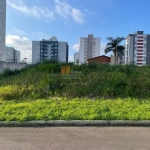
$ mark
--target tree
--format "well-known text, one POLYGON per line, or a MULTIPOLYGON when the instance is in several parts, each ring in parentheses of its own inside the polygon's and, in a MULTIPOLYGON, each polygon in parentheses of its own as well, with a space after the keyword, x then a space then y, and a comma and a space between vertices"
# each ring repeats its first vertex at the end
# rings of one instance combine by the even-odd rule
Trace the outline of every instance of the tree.
POLYGON ((123 37, 118 37, 115 39, 111 37, 108 37, 107 40, 109 40, 109 43, 107 43, 107 46, 105 50, 105 54, 107 54, 107 53, 112 51, 114 54, 115 60, 115 64, 117 64, 118 57, 117 56, 117 52, 121 52, 122 56, 124 53, 124 51, 125 47, 121 45, 118 45, 124 40, 126 39, 123 37))
POLYGON ((79 59, 77 59, 76 62, 77 66, 79 63, 79 59))

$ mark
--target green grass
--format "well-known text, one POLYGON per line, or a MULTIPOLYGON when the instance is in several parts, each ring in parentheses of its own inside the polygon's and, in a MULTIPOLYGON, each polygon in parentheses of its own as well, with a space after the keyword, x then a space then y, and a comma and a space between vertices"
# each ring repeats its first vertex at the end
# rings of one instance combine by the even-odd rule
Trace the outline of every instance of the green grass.
POLYGON ((80 66, 75 65, 71 64, 63 64, 56 62, 46 61, 48 62, 38 63, 39 64, 29 66, 19 71, 15 71, 5 70, 3 74, 0 74, 0 98, 5 100, 9 100, 16 99, 14 100, 39 99, 46 99, 53 96, 58 97, 63 97, 74 98, 78 97, 83 98, 87 97, 90 98, 107 98, 105 99, 112 98, 127 98, 127 97, 139 99, 146 99, 150 98, 150 66, 145 66, 139 67, 132 65, 127 65, 123 66, 117 65, 113 66, 105 64, 100 64, 102 65, 92 63, 88 65, 84 64, 80 66), (71 65, 71 76, 77 75, 76 79, 65 80, 61 78, 60 70, 63 65, 71 65))
POLYGON ((86 99, 82 99, 78 98, 69 100, 65 98, 51 98, 47 99, 44 99, 24 101, 16 101, 18 100, 7 101, 1 100, 0 103, 0 121, 16 121, 21 122, 19 121, 41 120, 150 120, 150 99, 146 100, 140 100, 127 98, 125 99, 118 99, 114 100, 108 99, 109 100, 100 99, 94 100, 86 99))

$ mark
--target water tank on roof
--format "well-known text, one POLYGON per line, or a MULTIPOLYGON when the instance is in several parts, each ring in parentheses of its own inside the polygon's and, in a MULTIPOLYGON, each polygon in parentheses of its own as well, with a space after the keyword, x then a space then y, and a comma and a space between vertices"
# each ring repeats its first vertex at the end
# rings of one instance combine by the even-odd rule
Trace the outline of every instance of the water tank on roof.
POLYGON ((57 41, 57 37, 55 36, 53 36, 49 39, 52 41, 57 41))

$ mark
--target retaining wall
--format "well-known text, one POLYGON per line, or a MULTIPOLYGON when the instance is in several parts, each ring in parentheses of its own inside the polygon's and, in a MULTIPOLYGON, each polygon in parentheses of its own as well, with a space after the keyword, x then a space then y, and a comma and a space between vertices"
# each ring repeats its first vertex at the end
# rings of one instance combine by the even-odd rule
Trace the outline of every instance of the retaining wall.
POLYGON ((0 73, 2 73, 5 69, 16 70, 16 69, 19 70, 25 67, 27 64, 20 63, 16 63, 6 62, 0 61, 0 73))

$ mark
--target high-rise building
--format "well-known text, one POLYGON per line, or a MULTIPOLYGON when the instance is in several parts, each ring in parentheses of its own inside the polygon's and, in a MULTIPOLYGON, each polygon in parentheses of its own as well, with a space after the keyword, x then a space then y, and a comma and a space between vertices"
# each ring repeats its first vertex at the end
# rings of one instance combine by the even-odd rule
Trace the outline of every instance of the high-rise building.
POLYGON ((74 53, 74 64, 78 65, 79 63, 79 52, 75 52, 77 53, 74 53))
POLYGON ((125 62, 125 64, 134 64, 140 66, 150 64, 150 34, 144 34, 144 31, 138 31, 136 32, 134 33, 136 34, 129 34, 126 39, 125 54, 124 58, 125 62))
POLYGON ((80 38, 79 53, 79 64, 81 64, 86 63, 87 59, 89 59, 95 57, 100 56, 100 38, 94 38, 94 35, 90 34, 89 33, 88 37, 82 37, 80 38))
POLYGON ((6 0, 0 0, 0 61, 4 61, 4 56, 5 54, 4 55, 5 51, 5 40, 6 26, 6 0))
POLYGON ((4 59, 5 57, 4 61, 6 62, 19 63, 20 63, 20 51, 16 50, 12 47, 7 47, 6 45, 5 51, 5 55, 4 59))
POLYGON ((68 62, 69 47, 67 42, 63 42, 57 41, 57 38, 55 37, 53 37, 49 40, 44 40, 44 39, 41 41, 33 41, 32 44, 32 63, 34 64, 38 62, 43 62, 41 61, 49 60, 51 59, 56 60, 60 62, 68 62))

